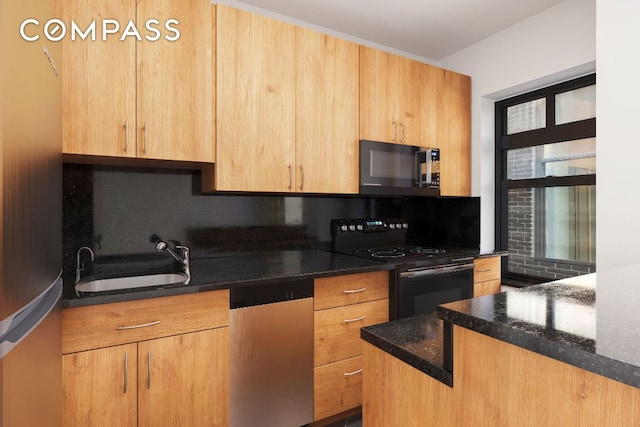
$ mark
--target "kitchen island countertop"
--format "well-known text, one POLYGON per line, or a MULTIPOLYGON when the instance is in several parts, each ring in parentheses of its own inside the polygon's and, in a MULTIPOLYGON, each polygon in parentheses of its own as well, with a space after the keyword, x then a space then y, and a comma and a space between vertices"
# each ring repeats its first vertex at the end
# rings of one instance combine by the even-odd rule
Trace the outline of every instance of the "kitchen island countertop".
MULTIPOLYGON (((440 306, 435 314, 412 317, 362 329, 361 337, 366 341, 446 384, 451 385, 452 369, 446 360, 451 360, 454 349, 445 337, 457 325, 626 384, 640 388, 640 355, 634 340, 626 341, 625 337, 635 333, 625 328, 634 326, 623 309, 630 301, 619 301, 616 307, 596 307, 595 273, 570 279, 561 280, 496 294, 454 302, 440 306), (599 320, 609 315, 613 316, 613 320, 608 322, 599 320), (430 330, 431 338, 427 340, 423 337, 426 330, 430 330), (433 323, 436 316, 443 324, 433 323), (431 355, 441 350, 442 355, 431 355), (438 332, 434 325, 442 327, 438 332)), ((636 295, 632 291, 628 296, 634 301, 636 295)))

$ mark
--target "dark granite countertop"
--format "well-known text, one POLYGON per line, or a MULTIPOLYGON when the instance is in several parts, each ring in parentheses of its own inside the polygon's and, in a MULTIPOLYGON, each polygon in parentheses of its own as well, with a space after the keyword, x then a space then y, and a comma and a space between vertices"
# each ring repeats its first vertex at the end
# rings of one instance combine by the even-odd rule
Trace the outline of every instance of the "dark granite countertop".
MULTIPOLYGON (((358 257, 343 255, 317 249, 294 249, 290 250, 278 250, 243 252, 224 252, 207 257, 191 258, 191 283, 187 285, 180 285, 111 291, 77 296, 74 289, 74 277, 65 277, 63 291, 63 307, 66 308, 115 302, 224 289, 236 286, 276 283, 280 281, 381 270, 391 270, 393 265, 358 257)), ((122 267, 116 264, 110 269, 114 271, 122 267)))
POLYGON ((451 360, 451 354, 447 354, 447 344, 443 342, 444 331, 452 325, 458 325, 583 369, 635 387, 640 387, 640 322, 636 311, 640 304, 640 294, 635 290, 640 268, 598 274, 598 281, 607 290, 598 294, 599 305, 596 307, 596 273, 523 288, 516 290, 441 305, 435 314, 418 316, 364 328, 361 334, 362 338, 440 381, 451 386, 451 371, 445 368, 446 359, 451 360), (441 318, 445 323, 434 324, 434 318, 441 318))
MULTIPOLYGON (((624 282, 626 293, 620 295, 612 306, 596 305, 596 273, 524 288, 518 290, 446 304, 438 308, 438 316, 448 324, 458 325, 612 379, 636 387, 640 387, 640 351, 635 340, 624 339, 638 334, 637 319, 636 283, 639 270, 632 274, 615 274, 607 280, 603 280, 603 274, 598 273, 598 281, 603 288, 624 282), (627 310, 631 302, 631 311, 627 310)), ((598 300, 609 292, 598 293, 598 300)))
POLYGON ((390 322, 361 328, 361 338, 379 348, 438 380, 449 386, 453 386, 453 377, 451 372, 445 370, 443 362, 444 349, 443 342, 443 321, 436 316, 436 312, 420 315, 408 318, 395 320, 390 322))

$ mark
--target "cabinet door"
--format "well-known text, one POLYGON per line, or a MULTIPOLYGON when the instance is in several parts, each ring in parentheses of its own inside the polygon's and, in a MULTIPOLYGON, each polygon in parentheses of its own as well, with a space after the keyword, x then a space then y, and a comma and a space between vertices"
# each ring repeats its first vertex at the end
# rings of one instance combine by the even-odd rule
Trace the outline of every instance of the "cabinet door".
POLYGON ((359 65, 358 46, 353 43, 303 28, 296 28, 296 191, 301 192, 328 193, 355 193, 359 191, 358 109, 359 65))
POLYGON ((400 136, 397 124, 397 101, 398 93, 396 83, 396 56, 380 50, 360 45, 360 139, 388 142, 396 142, 400 136))
POLYGON ((63 355, 62 359, 63 379, 63 414, 65 426, 137 426, 137 348, 136 343, 63 355))
MULTIPOLYGON (((176 160, 214 162, 215 154, 215 65, 214 45, 215 41, 215 8, 208 1, 192 0, 178 2, 167 0, 138 0, 137 27, 143 30, 148 19, 156 19, 161 23, 156 28, 162 33, 158 41, 143 40, 138 42, 137 107, 137 157, 176 160), (173 42, 166 39, 175 35, 173 31, 166 30, 164 26, 168 19, 175 19, 180 22, 171 26, 180 32, 179 38, 173 42)), ((119 64, 109 70, 120 68, 119 64)))
POLYGON ((397 106, 397 136, 396 141, 403 144, 418 146, 422 146, 426 143, 421 139, 422 111, 422 98, 423 94, 422 79, 422 68, 427 65, 402 57, 396 57, 396 63, 395 72, 397 85, 396 90, 398 95, 397 106))
POLYGON ((286 192, 294 190, 295 172, 295 26, 218 4, 217 19, 217 148, 215 178, 216 190, 286 192))
POLYGON ((189 426, 228 426, 228 404, 229 340, 228 327, 225 327, 142 342, 138 343, 139 359, 139 400, 138 405, 140 426, 180 425, 189 426))
POLYGON ((440 70, 438 81, 438 90, 437 139, 438 145, 441 150, 440 170, 441 176, 441 196, 469 196, 471 192, 471 134, 470 125, 471 115, 470 110, 471 82, 470 77, 465 75, 446 70, 440 70))
MULTIPOLYGON (((128 37, 122 42, 117 34, 110 35, 106 41, 102 41, 100 30, 96 29, 94 42, 89 38, 72 40, 68 35, 63 42, 63 55, 61 71, 63 96, 63 153, 129 157, 136 157, 135 131, 136 127, 135 107, 136 99, 136 41, 134 37, 128 37)), ((122 24, 136 16, 135 0, 115 0, 111 1, 89 0, 56 0, 56 13, 66 24, 73 20, 82 29, 88 28, 91 22, 101 17, 118 20, 122 24)))

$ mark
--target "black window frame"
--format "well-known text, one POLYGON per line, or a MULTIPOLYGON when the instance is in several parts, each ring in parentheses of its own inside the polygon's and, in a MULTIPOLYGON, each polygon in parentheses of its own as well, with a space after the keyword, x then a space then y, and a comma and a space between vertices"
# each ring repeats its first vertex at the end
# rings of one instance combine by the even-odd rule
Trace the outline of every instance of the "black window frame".
MULTIPOLYGON (((495 102, 495 245, 497 251, 508 251, 508 190, 520 188, 538 188, 563 186, 596 185, 596 174, 555 177, 551 176, 539 178, 511 180, 507 180, 507 152, 511 149, 530 147, 567 141, 596 137, 596 118, 592 118, 559 125, 555 124, 555 98, 557 94, 596 84, 596 73, 591 74, 495 102), (507 135, 507 108, 513 106, 546 97, 546 127, 507 135)), ((503 282, 518 285, 535 284, 549 281, 549 279, 509 272, 507 260, 502 261, 502 274, 503 282)))

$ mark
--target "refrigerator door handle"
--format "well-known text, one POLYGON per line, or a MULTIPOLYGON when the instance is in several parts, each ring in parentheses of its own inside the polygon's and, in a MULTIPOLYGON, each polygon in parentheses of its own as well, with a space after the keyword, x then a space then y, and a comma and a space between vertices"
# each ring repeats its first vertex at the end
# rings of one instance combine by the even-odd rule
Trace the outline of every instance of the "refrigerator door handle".
POLYGON ((57 304, 62 293, 62 270, 57 278, 43 293, 33 300, 20 310, 0 322, 0 360, 29 334, 32 330, 36 328, 41 322, 57 304))

